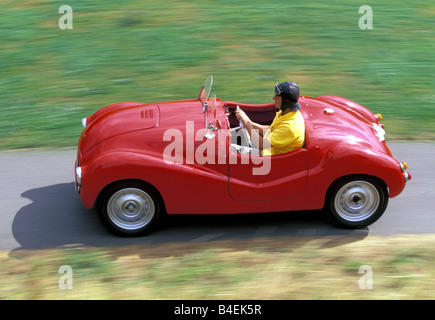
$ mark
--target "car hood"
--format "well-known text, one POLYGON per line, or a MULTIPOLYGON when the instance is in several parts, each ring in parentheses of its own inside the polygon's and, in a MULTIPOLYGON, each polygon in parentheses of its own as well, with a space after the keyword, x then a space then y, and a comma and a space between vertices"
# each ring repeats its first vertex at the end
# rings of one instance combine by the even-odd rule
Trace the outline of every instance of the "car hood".
POLYGON ((111 105, 101 109, 91 116, 86 119, 86 127, 82 133, 79 143, 81 147, 81 151, 85 153, 99 143, 109 138, 131 132, 153 128, 158 126, 160 121, 160 109, 158 105, 150 105, 130 102, 111 105))
POLYGON ((197 100, 188 100, 184 101, 177 101, 148 104, 131 102, 125 102, 107 106, 99 110, 92 115, 86 118, 86 126, 81 135, 79 142, 79 150, 83 155, 100 143, 111 138, 140 131, 151 131, 147 136, 148 140, 155 138, 162 142, 163 132, 168 129, 184 127, 186 119, 190 119, 194 121, 199 120, 203 123, 204 116, 202 110, 201 103, 197 100))

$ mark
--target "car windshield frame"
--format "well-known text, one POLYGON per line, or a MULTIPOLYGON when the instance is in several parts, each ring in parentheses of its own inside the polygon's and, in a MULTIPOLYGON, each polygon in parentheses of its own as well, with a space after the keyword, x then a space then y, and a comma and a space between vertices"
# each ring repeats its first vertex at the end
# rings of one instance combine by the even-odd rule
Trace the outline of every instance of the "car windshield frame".
POLYGON ((203 111, 205 112, 209 104, 209 99, 213 82, 213 76, 211 75, 209 75, 206 79, 204 83, 201 88, 198 98, 202 103, 203 107, 203 111))

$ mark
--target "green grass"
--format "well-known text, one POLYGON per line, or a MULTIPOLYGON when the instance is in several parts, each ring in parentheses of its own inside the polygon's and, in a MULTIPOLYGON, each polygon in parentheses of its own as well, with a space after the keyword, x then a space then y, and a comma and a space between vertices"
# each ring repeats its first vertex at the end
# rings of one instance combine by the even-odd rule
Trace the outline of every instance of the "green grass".
POLYGON ((41 1, 31 0, 15 1, 7 0, 0 4, 2 15, 0 22, 0 149, 39 147, 66 147, 75 145, 81 131, 80 119, 109 104, 122 101, 150 102, 193 98, 197 96, 201 84, 208 74, 214 74, 215 83, 213 91, 222 99, 253 103, 271 102, 273 85, 278 81, 291 80, 298 82, 304 95, 334 94, 346 97, 383 114, 389 140, 435 140, 435 77, 435 66, 433 56, 435 49, 435 4, 422 1, 399 1, 365 2, 373 8, 373 30, 361 30, 358 26, 360 1, 249 1, 245 0, 189 1, 144 1, 140 0, 87 2, 64 2, 73 8, 73 30, 61 30, 58 26, 60 2, 52 0, 41 1))
POLYGON ((285 237, 230 241, 219 241, 200 243, 170 243, 158 245, 139 245, 104 248, 91 248, 69 247, 31 251, 17 251, 0 254, 0 300, 7 299, 154 299, 172 300, 256 299, 379 299, 424 299, 433 300, 435 279, 433 247, 435 240, 431 235, 414 236, 372 237, 361 239, 328 237, 314 238, 285 237), (72 289, 61 289, 58 282, 65 273, 59 273, 59 268, 66 265, 71 267, 72 289), (361 277, 366 276, 368 266, 372 272, 372 287, 360 287, 361 277))

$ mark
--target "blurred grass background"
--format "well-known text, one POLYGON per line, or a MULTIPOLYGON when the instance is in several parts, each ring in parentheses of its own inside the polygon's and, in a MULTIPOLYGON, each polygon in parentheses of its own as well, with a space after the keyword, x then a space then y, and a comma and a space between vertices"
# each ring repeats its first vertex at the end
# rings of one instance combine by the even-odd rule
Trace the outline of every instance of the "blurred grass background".
POLYGON ((196 98, 201 85, 208 74, 214 74, 214 91, 220 99, 252 103, 271 103, 273 86, 277 81, 293 80, 299 84, 303 95, 314 96, 329 94, 343 96, 383 114, 389 140, 435 140, 435 63, 435 3, 423 1, 327 1, 251 0, 157 1, 131 0, 83 1, 2 0, 0 26, 0 149, 43 147, 70 147, 75 145, 81 132, 80 119, 111 103, 126 101, 151 102, 196 98), (61 30, 58 26, 60 5, 69 4, 73 10, 73 30, 61 30), (358 11, 363 4, 373 8, 373 30, 361 30, 358 25, 361 15, 358 11))
POLYGON ((116 246, 108 248, 73 247, 39 250, 19 250, 9 253, 0 253, 0 300, 41 299, 110 299, 213 300, 217 299, 266 300, 300 299, 309 300, 351 299, 364 300, 433 300, 435 296, 434 286, 435 277, 433 248, 435 244, 435 238, 431 235, 382 237, 373 237, 353 242, 351 238, 324 237, 316 238, 301 237, 263 238, 245 240, 239 239, 235 242, 216 241, 192 244, 188 243, 153 245, 116 246), (58 272, 61 265, 69 265, 72 270, 72 290, 59 290, 58 282, 63 274, 58 272), (359 270, 363 266, 370 266, 372 273, 372 288, 360 287, 360 279, 365 275, 359 270))

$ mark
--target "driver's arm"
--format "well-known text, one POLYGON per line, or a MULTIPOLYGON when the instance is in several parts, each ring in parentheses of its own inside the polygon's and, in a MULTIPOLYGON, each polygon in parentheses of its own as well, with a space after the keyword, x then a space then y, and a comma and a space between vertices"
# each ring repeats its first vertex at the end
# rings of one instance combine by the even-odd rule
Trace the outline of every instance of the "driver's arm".
POLYGON ((263 151, 263 136, 265 132, 269 129, 269 125, 262 125, 251 121, 244 111, 243 111, 239 109, 235 111, 235 114, 238 120, 242 121, 243 124, 246 130, 248 130, 252 140, 256 142, 258 141, 258 146, 259 150, 263 151))
POLYGON ((251 121, 244 111, 243 111, 240 109, 239 109, 235 111, 235 114, 238 120, 242 122, 246 129, 250 130, 249 131, 253 129, 257 130, 262 136, 264 133, 270 127, 267 125, 262 125, 251 121))

